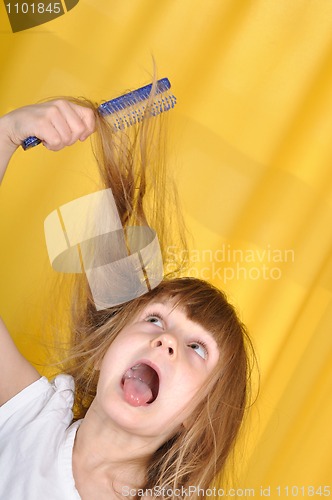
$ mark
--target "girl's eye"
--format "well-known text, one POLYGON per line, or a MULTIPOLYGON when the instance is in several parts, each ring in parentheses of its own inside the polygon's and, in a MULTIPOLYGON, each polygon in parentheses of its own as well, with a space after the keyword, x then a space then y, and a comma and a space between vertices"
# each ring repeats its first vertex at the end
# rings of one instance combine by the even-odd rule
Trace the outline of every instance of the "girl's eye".
POLYGON ((198 355, 204 359, 208 358, 207 357, 207 349, 205 345, 201 343, 197 342, 192 342, 192 343, 188 345, 190 347, 195 350, 195 351, 198 355))
POLYGON ((160 327, 163 328, 163 324, 161 318, 159 316, 155 315, 149 315, 146 319, 146 321, 151 323, 155 324, 160 327))

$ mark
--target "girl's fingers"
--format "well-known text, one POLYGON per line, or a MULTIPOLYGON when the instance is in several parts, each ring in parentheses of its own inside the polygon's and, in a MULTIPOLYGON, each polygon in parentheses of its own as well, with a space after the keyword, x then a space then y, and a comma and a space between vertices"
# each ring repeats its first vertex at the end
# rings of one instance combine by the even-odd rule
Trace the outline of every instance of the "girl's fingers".
POLYGON ((79 115, 85 126, 83 132, 78 138, 81 141, 83 141, 88 137, 95 131, 96 125, 96 120, 95 113, 92 109, 79 106, 79 108, 77 111, 79 115))
POLYGON ((23 141, 29 137, 34 136, 38 137, 48 149, 56 151, 74 143, 78 140, 83 141, 95 131, 95 111, 91 109, 64 99, 60 99, 41 104, 22 107, 8 113, 0 118, 0 183, 9 161, 16 149, 21 145, 23 141))
POLYGON ((28 106, 18 109, 6 115, 3 119, 7 128, 6 133, 9 144, 19 146, 25 138, 35 136, 39 138, 47 148, 55 151, 59 150, 74 143, 78 140, 84 140, 95 131, 95 112, 91 109, 64 99, 60 99, 36 105, 28 106))
POLYGON ((84 140, 95 130, 95 119, 93 110, 75 104, 68 101, 54 101, 48 111, 48 116, 49 124, 44 128, 43 135, 43 143, 48 149, 57 150, 61 149, 66 146, 72 145, 78 140, 84 140))

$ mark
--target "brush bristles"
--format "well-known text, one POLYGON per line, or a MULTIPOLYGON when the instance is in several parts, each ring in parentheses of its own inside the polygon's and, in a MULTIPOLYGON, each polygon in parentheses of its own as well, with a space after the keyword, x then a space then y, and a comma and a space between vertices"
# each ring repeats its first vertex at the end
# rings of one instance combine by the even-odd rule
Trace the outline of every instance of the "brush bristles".
POLYGON ((110 116, 109 120, 113 125, 116 130, 121 130, 141 122, 147 116, 156 116, 173 108, 176 103, 176 97, 169 92, 170 86, 169 79, 165 78, 156 82, 155 95, 152 101, 149 99, 152 88, 152 83, 146 86, 107 102, 101 104, 98 109, 100 113, 105 116, 110 116))
POLYGON ((115 129, 119 130, 123 130, 124 128, 132 126, 140 122, 147 116, 156 116, 171 109, 175 106, 176 102, 175 96, 170 94, 156 99, 151 103, 149 103, 149 107, 147 111, 147 102, 142 102, 128 107, 121 112, 114 113, 110 116, 109 120, 113 125, 115 129))

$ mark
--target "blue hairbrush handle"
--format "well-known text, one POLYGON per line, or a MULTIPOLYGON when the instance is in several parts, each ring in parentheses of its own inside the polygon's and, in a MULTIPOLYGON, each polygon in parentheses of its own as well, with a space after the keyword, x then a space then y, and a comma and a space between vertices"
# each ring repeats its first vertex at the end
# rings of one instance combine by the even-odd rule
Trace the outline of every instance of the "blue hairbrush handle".
POLYGON ((36 137, 34 136, 30 136, 22 142, 22 146, 24 150, 26 150, 35 146, 39 145, 42 141, 36 137))
MULTIPOLYGON (((144 117, 146 107, 153 85, 150 84, 103 103, 98 107, 98 111, 102 116, 113 115, 113 126, 118 130, 131 126, 141 121, 144 117)), ((155 116, 174 107, 176 100, 175 96, 169 93, 171 86, 170 82, 167 77, 156 81, 155 95, 149 108, 149 114, 155 116)), ((26 139, 22 142, 23 149, 26 150, 38 145, 42 142, 39 138, 31 136, 26 139)))

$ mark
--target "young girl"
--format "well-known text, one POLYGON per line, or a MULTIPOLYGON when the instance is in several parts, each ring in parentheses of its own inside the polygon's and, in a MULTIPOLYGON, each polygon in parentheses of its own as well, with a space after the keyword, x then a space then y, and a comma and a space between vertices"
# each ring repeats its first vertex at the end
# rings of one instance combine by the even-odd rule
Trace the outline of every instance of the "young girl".
MULTIPOLYGON (((97 311, 88 287, 80 288, 74 299, 74 318, 70 351, 64 365, 65 372, 50 382, 19 354, 2 321, 0 332, 0 500, 65 500, 69 499, 98 500, 129 497, 199 498, 212 483, 217 473, 221 473, 237 436, 248 400, 249 361, 248 354, 249 341, 243 325, 221 291, 201 280, 168 276, 157 287, 125 304, 97 311)), ((148 191, 148 171, 153 133, 151 123, 157 119, 147 119, 133 130, 131 140, 125 132, 114 133, 90 102, 64 99, 21 108, 0 118, 0 168, 3 175, 12 155, 27 136, 38 136, 49 150, 57 151, 79 140, 83 141, 95 131, 98 144, 96 155, 105 187, 111 187, 123 226, 147 224, 145 196, 148 191)), ((166 250, 168 218, 164 211, 163 218, 157 229, 162 251, 166 250)), ((160 196, 155 195, 160 210, 160 196)), ((158 169, 163 170, 163 164, 157 164, 158 169)))

